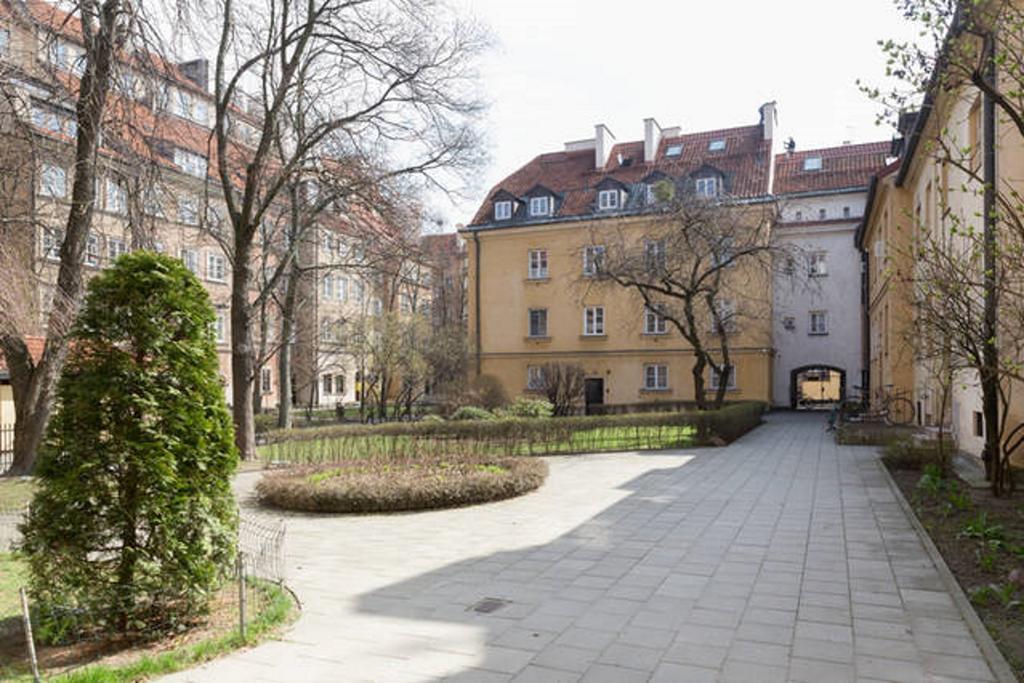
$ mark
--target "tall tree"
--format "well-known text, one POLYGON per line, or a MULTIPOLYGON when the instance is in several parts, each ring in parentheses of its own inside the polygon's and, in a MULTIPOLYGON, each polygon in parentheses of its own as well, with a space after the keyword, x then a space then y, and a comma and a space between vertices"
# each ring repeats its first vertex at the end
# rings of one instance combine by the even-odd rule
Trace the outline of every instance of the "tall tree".
POLYGON ((446 173, 467 169, 478 160, 478 143, 471 123, 481 107, 474 94, 473 59, 485 43, 478 27, 450 16, 441 4, 426 0, 222 0, 211 9, 219 28, 214 91, 216 113, 213 139, 218 179, 223 190, 232 227, 231 332, 233 407, 237 444, 243 457, 253 457, 255 441, 251 384, 256 380, 254 321, 262 301, 276 289, 294 257, 299 240, 290 244, 255 297, 257 236, 262 222, 285 204, 289 181, 338 158, 359 159, 381 179, 411 175, 440 186, 452 177, 446 173), (254 147, 239 145, 233 127, 243 87, 255 88, 261 120, 254 147), (303 126, 290 125, 296 111, 302 111, 303 126))

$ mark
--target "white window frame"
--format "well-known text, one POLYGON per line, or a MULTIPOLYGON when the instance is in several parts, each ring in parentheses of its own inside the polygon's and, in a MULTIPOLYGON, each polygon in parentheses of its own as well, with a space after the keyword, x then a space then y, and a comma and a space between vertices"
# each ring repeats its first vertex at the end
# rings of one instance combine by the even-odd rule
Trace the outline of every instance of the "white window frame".
POLYGON ((531 217, 545 217, 551 215, 551 205, 552 203, 551 196, 530 197, 529 212, 531 217))
POLYGON ((658 304, 653 307, 645 307, 644 312, 644 334, 654 336, 667 334, 667 323, 666 319, 658 309, 658 304))
POLYGON ((804 171, 821 171, 823 166, 823 161, 822 157, 808 157, 804 159, 803 168, 804 171))
POLYGON ((334 279, 329 273, 322 278, 322 295, 324 299, 333 299, 335 295, 334 292, 334 279))
POLYGON ((548 338, 548 308, 530 308, 528 311, 528 336, 531 338, 548 338), (536 333, 534 329, 534 316, 536 313, 538 317, 538 321, 543 323, 542 327, 538 324, 536 333))
POLYGON ((108 259, 112 262, 122 255, 126 254, 128 251, 127 244, 125 240, 121 238, 111 237, 107 237, 107 253, 108 259))
POLYGON ((548 279, 549 275, 548 252, 546 249, 531 249, 528 253, 528 278, 532 280, 539 280, 548 279))
POLYGON ((584 308, 583 323, 583 332, 584 336, 605 336, 605 310, 604 306, 588 306, 584 308))
POLYGON ((224 283, 227 279, 227 274, 226 257, 222 254, 213 251, 207 252, 207 261, 206 280, 213 282, 224 283))
POLYGON ((105 178, 105 211, 124 216, 127 212, 127 191, 115 178, 105 178))
POLYGON ((601 190, 598 195, 598 206, 599 210, 604 211, 614 210, 620 208, 621 193, 620 190, 614 189, 616 190, 601 190))
POLYGON ((494 219, 497 221, 511 220, 512 216, 512 204, 511 200, 501 200, 494 203, 494 219))
POLYGON ((714 176, 709 177, 704 177, 695 179, 695 192, 698 196, 711 198, 719 196, 719 178, 714 176))
POLYGON ((643 387, 645 391, 666 391, 669 389, 668 376, 668 367, 666 364, 654 363, 648 363, 643 365, 643 387))
POLYGON ((42 255, 46 260, 55 261, 60 261, 60 252, 64 238, 62 230, 55 228, 48 228, 44 227, 42 230, 42 255))
POLYGON ((87 238, 87 242, 85 256, 85 264, 91 266, 98 266, 100 262, 100 255, 99 238, 97 235, 90 233, 87 238))
POLYGON ((178 147, 174 148, 174 164, 184 173, 200 178, 205 178, 208 172, 208 160, 203 156, 194 152, 178 147))
POLYGON ((600 274, 606 250, 605 245, 587 245, 583 251, 583 275, 592 277, 600 274))
POLYGON ((227 316, 225 311, 222 309, 216 311, 215 320, 213 326, 215 342, 219 344, 226 343, 227 337, 227 316))
MULTIPOLYGON (((728 391, 735 391, 738 386, 736 380, 737 371, 734 364, 730 364, 724 367, 728 372, 728 380, 725 389, 728 391)), ((720 387, 721 375, 712 367, 710 373, 708 385, 710 390, 717 391, 720 387)))
POLYGON ((335 395, 334 388, 333 374, 325 373, 321 377, 321 393, 325 396, 331 396, 335 395))
MULTIPOLYGON (((736 332, 736 310, 735 301, 728 299, 717 301, 719 313, 719 317, 723 319, 723 327, 726 334, 731 334, 736 332)), ((718 334, 718 330, 715 324, 714 317, 712 315, 711 326, 711 330, 713 334, 718 334)))
POLYGON ((59 165, 51 163, 43 163, 40 172, 40 194, 45 197, 56 198, 65 198, 67 195, 67 170, 63 167, 59 165))
POLYGON ((268 367, 263 367, 261 370, 261 394, 266 395, 272 393, 273 389, 272 376, 272 369, 268 367))
POLYGON ((727 140, 723 139, 710 140, 708 147, 708 151, 724 151, 726 148, 726 141, 727 140))
POLYGON ((664 156, 667 158, 671 158, 680 157, 683 151, 683 144, 674 143, 667 146, 664 156))
POLYGON ((655 240, 644 240, 644 261, 645 269, 649 272, 658 269, 664 268, 666 264, 666 254, 665 243, 663 239, 655 240))
POLYGON ((809 312, 808 319, 808 334, 814 336, 823 336, 829 334, 829 329, 828 312, 825 310, 815 310, 809 312), (817 323, 821 320, 821 324, 817 323))
POLYGON ((527 389, 533 391, 540 391, 544 389, 545 385, 545 370, 544 366, 527 366, 527 389))
POLYGON ((196 250, 185 248, 181 248, 179 251, 179 257, 185 267, 194 274, 198 275, 198 253, 196 250))
POLYGON ((827 252, 823 251, 811 253, 808 257, 808 275, 811 277, 824 277, 828 275, 827 258, 827 252))
POLYGON ((180 223, 191 226, 197 226, 199 223, 199 201, 197 197, 193 195, 183 195, 178 197, 177 206, 177 218, 180 223))

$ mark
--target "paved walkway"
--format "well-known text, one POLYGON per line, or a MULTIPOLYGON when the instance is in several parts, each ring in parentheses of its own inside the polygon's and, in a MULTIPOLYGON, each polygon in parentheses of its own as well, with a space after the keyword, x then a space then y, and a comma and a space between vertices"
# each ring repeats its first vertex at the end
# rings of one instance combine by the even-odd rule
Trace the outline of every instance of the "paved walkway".
MULTIPOLYGON (((603 455, 552 459, 550 480, 536 493, 515 500, 467 509, 392 516, 288 518, 289 582, 303 602, 303 615, 286 637, 171 678, 180 681, 578 681, 806 681, 988 681, 994 678, 938 573, 888 485, 871 449, 835 446, 820 416, 774 415, 767 424, 727 448, 638 455, 603 455), (491 597, 493 612, 481 613, 472 607, 491 597)), ((251 487, 255 477, 245 474, 240 486, 251 487)))

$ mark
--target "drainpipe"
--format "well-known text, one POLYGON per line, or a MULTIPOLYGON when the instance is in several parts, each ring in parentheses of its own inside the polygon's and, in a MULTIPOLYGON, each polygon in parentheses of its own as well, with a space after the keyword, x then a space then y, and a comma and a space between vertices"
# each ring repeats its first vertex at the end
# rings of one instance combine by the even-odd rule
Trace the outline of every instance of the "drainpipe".
POLYGON ((481 247, 478 234, 475 230, 472 234, 475 247, 474 286, 474 310, 476 346, 476 356, 475 360, 476 370, 476 376, 480 377, 482 370, 482 348, 481 325, 481 305, 480 301, 481 287, 480 283, 481 269, 481 247))

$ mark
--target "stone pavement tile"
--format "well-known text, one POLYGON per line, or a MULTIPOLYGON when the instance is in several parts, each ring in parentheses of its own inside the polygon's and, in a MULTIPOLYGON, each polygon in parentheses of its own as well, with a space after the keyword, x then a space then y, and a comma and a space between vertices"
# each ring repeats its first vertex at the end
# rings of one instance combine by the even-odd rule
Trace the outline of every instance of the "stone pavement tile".
POLYGON ((792 642, 794 635, 794 627, 780 624, 762 624, 745 621, 740 624, 735 633, 736 637, 743 640, 787 645, 792 642))
POLYGON ((921 662, 917 661, 898 660, 864 655, 858 655, 855 659, 855 665, 858 676, 864 676, 882 680, 897 681, 901 683, 914 683, 926 681, 927 677, 921 662))
POLYGON ((628 615, 612 614, 591 610, 578 617, 574 622, 574 626, 581 628, 608 631, 615 633, 622 631, 631 620, 632 616, 628 615))
POLYGON ((790 647, 785 645, 771 644, 737 640, 732 645, 727 656, 729 660, 743 661, 766 665, 783 667, 787 665, 790 653, 790 647))
POLYGON ((506 630, 491 642, 495 645, 523 650, 540 651, 548 645, 558 636, 560 632, 528 629, 515 626, 506 630))
POLYGON ((854 646, 856 654, 874 656, 892 659, 904 659, 916 661, 921 659, 921 652, 913 641, 887 638, 876 638, 857 635, 854 646))
POLYGON ((754 608, 749 608, 744 612, 741 623, 752 623, 782 625, 793 627, 798 614, 794 611, 758 608, 754 608))
POLYGON ((942 676, 950 676, 977 681, 991 681, 995 680, 985 660, 979 657, 969 657, 954 655, 943 655, 932 653, 924 653, 923 658, 923 666, 927 673, 942 676))
POLYGON ((854 631, 858 637, 868 637, 881 638, 895 640, 912 640, 913 627, 905 623, 897 622, 893 622, 877 621, 858 618, 854 620, 854 631))
POLYGON ((479 669, 471 669, 457 673, 452 676, 445 678, 446 681, 456 681, 459 683, 506 683, 514 679, 511 675, 479 669))
POLYGON ((730 610, 704 609, 695 607, 690 613, 686 623, 723 628, 735 629, 739 624, 742 614, 742 610, 730 610))
POLYGON ((947 619, 927 617, 915 617, 911 619, 911 626, 914 633, 925 633, 950 636, 957 636, 970 639, 971 635, 965 623, 959 619, 947 619))
POLYGON ((645 683, 649 680, 650 676, 649 672, 642 671, 603 664, 595 664, 588 669, 580 680, 583 683, 645 683))
POLYGON ((663 659, 670 662, 705 668, 719 669, 722 665, 729 650, 728 646, 719 646, 700 643, 678 641, 665 651, 663 659))
POLYGON ((571 672, 547 668, 534 665, 530 665, 512 679, 513 683, 576 683, 579 679, 579 674, 571 672))
POLYGON ((589 668, 598 658, 601 651, 554 644, 549 646, 536 655, 532 663, 547 668, 574 672, 580 675, 589 668))
POLYGON ((800 594, 799 602, 801 607, 809 606, 843 608, 848 608, 850 604, 850 598, 847 594, 825 593, 818 593, 810 591, 805 591, 800 594))
POLYGON ((667 662, 663 662, 654 672, 650 679, 650 683, 717 683, 719 672, 717 668, 704 668, 667 662))
POLYGON ((907 615, 905 610, 899 607, 853 603, 853 616, 858 619, 877 621, 885 621, 902 622, 906 619, 907 615))
POLYGON ((645 671, 653 671, 662 657, 663 651, 659 649, 626 644, 617 641, 604 650, 597 660, 600 663, 645 671))
POLYGON ((727 659, 719 679, 723 683, 785 683, 787 679, 787 667, 776 667, 727 659))
POLYGON ((758 608, 775 609, 796 612, 800 601, 800 595, 781 595, 767 594, 755 592, 750 597, 748 603, 748 607, 753 608, 758 608))
POLYGON ((562 633, 555 641, 556 644, 597 650, 601 650, 607 647, 617 638, 615 632, 581 628, 572 626, 562 632, 562 633))
POLYGON ((852 624, 852 616, 849 608, 815 606, 802 604, 799 611, 798 616, 799 620, 805 621, 844 625, 848 626, 852 624))
POLYGON ((796 637, 817 640, 822 640, 833 642, 848 644, 852 644, 853 640, 853 630, 850 626, 837 624, 830 624, 798 620, 796 626, 796 637))
POLYGON ((792 656, 795 657, 839 663, 852 663, 854 659, 854 652, 852 643, 835 642, 802 637, 798 637, 793 641, 792 656))
POLYGON ((619 635, 618 641, 626 644, 665 649, 675 640, 675 631, 667 629, 647 628, 633 625, 625 628, 619 635))
POLYGON ((973 639, 966 639, 955 636, 947 636, 924 633, 914 633, 914 640, 922 652, 978 658, 982 657, 980 650, 973 639))
POLYGON ((811 659, 803 659, 794 657, 790 662, 788 678, 793 683, 855 683, 857 679, 854 667, 850 665, 811 659))
POLYGON ((688 624, 678 628, 676 642, 683 642, 722 646, 729 646, 737 633, 731 629, 711 627, 691 624, 688 624))

